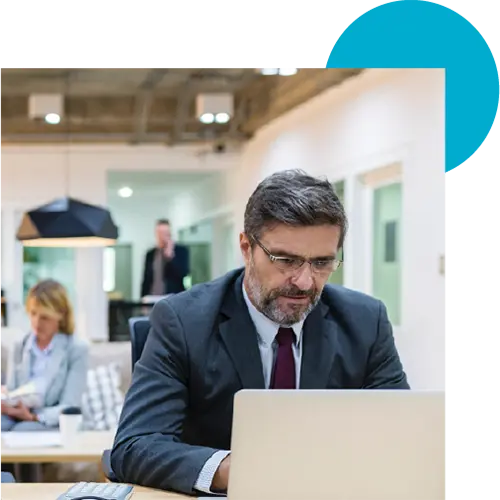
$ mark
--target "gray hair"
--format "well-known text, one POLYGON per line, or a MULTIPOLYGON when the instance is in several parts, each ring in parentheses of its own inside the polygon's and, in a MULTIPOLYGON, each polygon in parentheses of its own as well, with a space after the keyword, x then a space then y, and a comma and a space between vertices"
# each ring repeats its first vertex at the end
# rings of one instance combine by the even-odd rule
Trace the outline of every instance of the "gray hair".
POLYGON ((311 176, 301 170, 286 170, 271 175, 264 179, 257 187, 247 202, 244 218, 244 231, 248 237, 260 238, 263 231, 271 228, 280 223, 295 226, 308 226, 331 225, 339 226, 341 230, 340 249, 343 245, 348 223, 344 208, 337 195, 332 185, 326 178, 322 179, 311 176))

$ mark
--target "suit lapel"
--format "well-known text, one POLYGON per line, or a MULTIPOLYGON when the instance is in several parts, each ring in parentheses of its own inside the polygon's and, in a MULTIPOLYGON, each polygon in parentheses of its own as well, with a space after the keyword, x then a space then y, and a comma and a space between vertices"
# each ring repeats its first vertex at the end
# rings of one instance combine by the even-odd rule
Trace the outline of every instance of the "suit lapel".
POLYGON ((302 361, 301 365, 300 386, 301 389, 324 389, 327 387, 328 377, 331 371, 337 342, 338 330, 338 326, 333 319, 325 317, 330 309, 321 301, 317 306, 308 316, 304 324, 302 361))
POLYGON ((48 393, 54 381, 59 374, 61 364, 66 357, 68 340, 69 340, 68 335, 59 335, 54 338, 54 343, 53 350, 50 356, 49 360, 47 364, 46 381, 46 393, 48 393))
POLYGON ((19 376, 19 385, 24 385, 28 383, 30 379, 31 363, 31 349, 32 341, 31 337, 27 337, 24 343, 22 344, 19 376))
POLYGON ((243 297, 242 288, 243 273, 236 281, 233 289, 224 300, 221 311, 228 319, 222 321, 219 327, 221 337, 224 343, 242 383, 243 388, 248 389, 264 389, 265 387, 262 362, 258 345, 257 334, 243 297))

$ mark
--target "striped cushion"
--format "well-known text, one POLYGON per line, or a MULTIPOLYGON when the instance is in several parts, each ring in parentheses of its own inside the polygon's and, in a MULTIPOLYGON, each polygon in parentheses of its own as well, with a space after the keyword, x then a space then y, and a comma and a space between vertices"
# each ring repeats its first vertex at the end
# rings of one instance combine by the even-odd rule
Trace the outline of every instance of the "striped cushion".
POLYGON ((82 401, 83 425, 85 429, 92 430, 111 430, 117 427, 120 414, 123 405, 124 399, 123 395, 120 390, 120 370, 118 364, 112 363, 111 364, 98 366, 87 371, 87 388, 82 401))

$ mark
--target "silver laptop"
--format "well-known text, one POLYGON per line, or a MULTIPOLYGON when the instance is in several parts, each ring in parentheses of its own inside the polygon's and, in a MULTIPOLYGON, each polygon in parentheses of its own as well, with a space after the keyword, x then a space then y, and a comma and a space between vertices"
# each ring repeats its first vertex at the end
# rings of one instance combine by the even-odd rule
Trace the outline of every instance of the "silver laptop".
POLYGON ((236 394, 233 423, 231 464, 228 493, 228 500, 444 500, 445 468, 445 426, 444 393, 400 390, 326 391, 285 391, 243 390, 236 394))

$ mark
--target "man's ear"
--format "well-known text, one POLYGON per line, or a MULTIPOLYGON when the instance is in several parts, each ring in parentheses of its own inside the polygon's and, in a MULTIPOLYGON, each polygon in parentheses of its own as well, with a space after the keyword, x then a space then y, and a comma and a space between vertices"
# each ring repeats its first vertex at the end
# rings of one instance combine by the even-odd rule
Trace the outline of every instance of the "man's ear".
POLYGON ((247 235, 243 232, 242 232, 239 237, 240 249, 245 262, 246 265, 250 261, 252 249, 251 243, 247 235))

